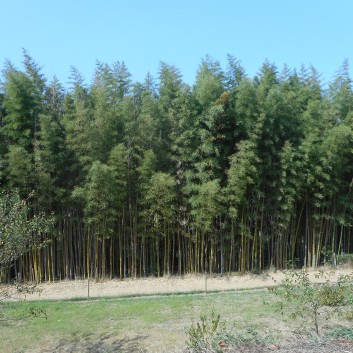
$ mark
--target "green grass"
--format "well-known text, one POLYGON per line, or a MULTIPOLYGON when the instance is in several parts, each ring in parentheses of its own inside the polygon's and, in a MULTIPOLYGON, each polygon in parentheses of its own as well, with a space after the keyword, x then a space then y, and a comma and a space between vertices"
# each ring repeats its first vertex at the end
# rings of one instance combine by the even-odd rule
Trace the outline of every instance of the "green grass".
POLYGON ((25 302, 19 303, 5 303, 3 309, 5 317, 14 319, 0 322, 0 353, 25 352, 140 352, 144 349, 149 352, 171 352, 184 347, 187 336, 186 332, 193 322, 198 321, 201 314, 209 315, 213 310, 224 319, 232 330, 240 330, 250 326, 263 332, 267 330, 274 334, 278 330, 283 330, 283 325, 280 314, 274 311, 272 306, 267 304, 275 298, 266 290, 253 290, 249 291, 225 292, 210 293, 206 295, 199 293, 190 295, 169 295, 137 297, 108 298, 89 300, 70 300, 25 302), (27 314, 33 306, 38 310, 46 311, 47 319, 43 317, 29 318, 27 314))
POLYGON ((272 309, 262 303, 268 295, 265 290, 232 292, 201 294, 145 297, 111 298, 88 300, 76 300, 44 301, 16 303, 7 303, 5 309, 6 316, 15 320, 1 322, 0 341, 0 353, 30 351, 39 352, 43 351, 51 352, 67 347, 67 351, 89 351, 89 347, 99 344, 102 352, 119 351, 138 351, 143 348, 147 348, 152 352, 165 351, 165 349, 175 349, 183 345, 186 339, 186 331, 193 321, 198 320, 201 314, 208 314, 213 310, 220 314, 224 320, 242 325, 255 321, 266 325, 269 316, 275 316, 272 309), (46 312, 47 317, 25 318, 29 311, 33 306, 46 312))

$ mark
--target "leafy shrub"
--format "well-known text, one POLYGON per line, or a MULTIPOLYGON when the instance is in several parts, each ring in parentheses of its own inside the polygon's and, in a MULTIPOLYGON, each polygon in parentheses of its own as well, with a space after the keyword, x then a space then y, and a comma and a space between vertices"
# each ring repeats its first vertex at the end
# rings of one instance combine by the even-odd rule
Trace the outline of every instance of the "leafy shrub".
POLYGON ((219 313, 217 316, 213 310, 211 316, 201 315, 200 321, 196 323, 192 323, 192 325, 188 331, 188 336, 187 345, 191 352, 203 352, 208 350, 212 350, 215 345, 215 341, 221 337, 220 333, 224 333, 226 324, 225 322, 221 321, 219 313))
POLYGON ((342 254, 338 256, 337 255, 337 260, 338 264, 342 265, 347 264, 352 265, 353 263, 353 254, 342 254))
POLYGON ((338 285, 333 285, 335 284, 327 285, 327 284, 318 289, 318 299, 320 306, 338 307, 344 304, 345 294, 344 288, 338 285))
POLYGON ((193 323, 188 332, 188 337, 187 344, 189 352, 198 353, 215 352, 220 353, 236 347, 240 347, 242 348, 257 345, 257 346, 273 342, 273 334, 261 335, 257 330, 255 326, 251 325, 244 328, 240 329, 234 325, 230 330, 228 329, 225 321, 221 321, 220 315, 216 315, 213 310, 210 317, 202 315, 199 322, 193 323))
POLYGON ((348 275, 340 276, 336 282, 332 279, 334 271, 326 273, 320 272, 315 275, 316 279, 321 281, 321 283, 313 283, 309 277, 309 273, 305 270, 300 271, 287 271, 284 278, 280 283, 278 287, 271 290, 279 299, 276 303, 277 308, 284 314, 286 312, 293 318, 301 317, 306 321, 307 319, 311 320, 315 327, 316 334, 319 335, 319 317, 322 316, 326 319, 343 312, 353 304, 352 285, 353 277, 348 275))

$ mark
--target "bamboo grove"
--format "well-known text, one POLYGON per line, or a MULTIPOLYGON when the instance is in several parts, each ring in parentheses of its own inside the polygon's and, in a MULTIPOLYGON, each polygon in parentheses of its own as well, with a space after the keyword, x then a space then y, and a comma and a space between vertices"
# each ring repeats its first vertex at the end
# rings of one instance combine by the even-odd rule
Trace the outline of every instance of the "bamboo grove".
POLYGON ((77 69, 72 68, 69 87, 65 89, 56 78, 49 82, 44 76, 40 66, 25 51, 23 69, 18 69, 10 62, 6 63, 3 72, 0 95, 0 179, 2 196, 14 191, 20 199, 26 199, 32 193, 30 215, 44 213, 55 217, 54 227, 41 231, 35 241, 29 234, 25 249, 19 257, 1 267, 3 278, 19 277, 25 280, 47 281, 93 277, 98 279, 193 273, 222 273, 230 271, 260 271, 268 267, 316 266, 330 260, 331 256, 353 251, 352 215, 353 207, 353 95, 348 62, 344 63, 330 83, 323 85, 315 67, 287 68, 280 69, 266 60, 255 77, 249 78, 237 58, 228 55, 227 67, 223 69, 218 61, 208 57, 202 60, 193 86, 184 83, 178 68, 162 62, 156 80, 148 73, 143 83, 132 82, 130 73, 123 62, 108 64, 97 62, 92 82, 87 84, 77 69))

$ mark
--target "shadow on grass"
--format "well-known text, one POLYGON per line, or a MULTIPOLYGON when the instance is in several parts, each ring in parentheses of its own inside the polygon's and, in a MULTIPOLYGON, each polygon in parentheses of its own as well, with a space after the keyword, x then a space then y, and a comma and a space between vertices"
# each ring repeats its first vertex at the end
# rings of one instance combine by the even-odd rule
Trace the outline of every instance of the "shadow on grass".
POLYGON ((82 335, 73 334, 70 338, 59 340, 54 346, 47 349, 41 350, 41 353, 51 353, 53 352, 60 353, 118 353, 143 352, 141 341, 148 337, 142 335, 124 339, 114 339, 111 334, 97 339, 88 334, 82 335))

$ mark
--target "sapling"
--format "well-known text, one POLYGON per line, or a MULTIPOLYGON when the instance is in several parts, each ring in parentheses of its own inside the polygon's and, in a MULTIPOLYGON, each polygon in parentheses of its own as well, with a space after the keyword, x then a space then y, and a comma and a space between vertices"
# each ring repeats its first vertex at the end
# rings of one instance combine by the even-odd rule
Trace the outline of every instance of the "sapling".
POLYGON ((291 270, 286 272, 284 278, 277 287, 271 289, 278 298, 276 305, 283 315, 286 311, 292 318, 301 318, 305 320, 309 319, 314 325, 316 334, 320 336, 320 317, 328 319, 335 315, 341 314, 353 304, 351 294, 350 296, 353 280, 352 275, 339 276, 337 280, 334 279, 335 271, 325 272, 321 271, 314 275, 315 281, 311 280, 306 270, 297 271, 291 270))

